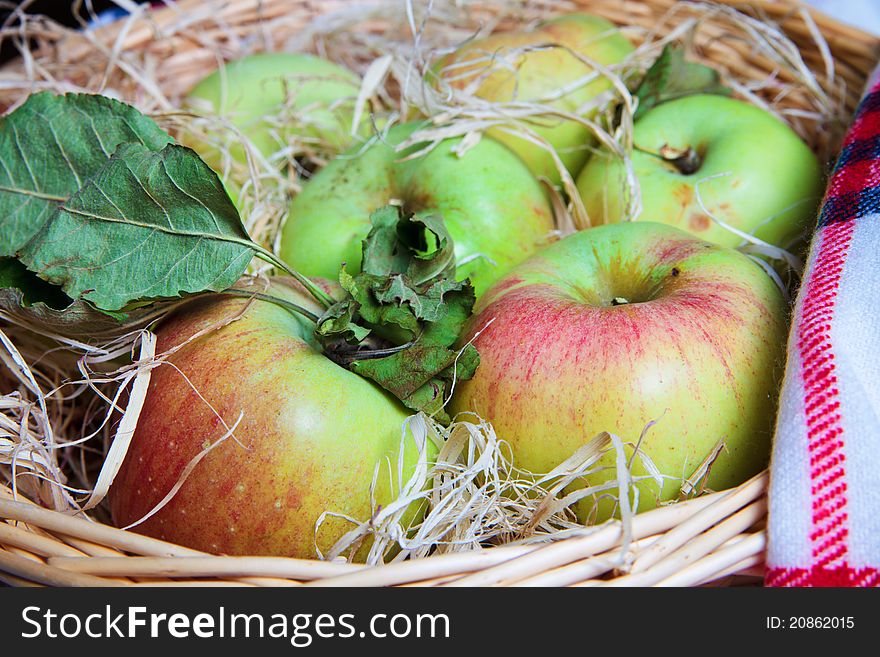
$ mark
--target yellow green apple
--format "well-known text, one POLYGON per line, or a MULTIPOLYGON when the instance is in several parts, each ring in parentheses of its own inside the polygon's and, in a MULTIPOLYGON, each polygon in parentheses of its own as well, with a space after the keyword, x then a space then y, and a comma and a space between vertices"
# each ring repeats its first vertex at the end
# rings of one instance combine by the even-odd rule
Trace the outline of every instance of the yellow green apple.
MULTIPOLYGON (((432 70, 454 89, 472 88, 477 97, 496 103, 525 102, 540 102, 550 107, 589 119, 595 116, 595 109, 585 107, 598 96, 612 89, 610 80, 601 73, 584 85, 579 80, 596 73, 590 62, 609 68, 621 64, 634 49, 630 41, 609 21, 601 17, 582 13, 572 13, 546 21, 533 30, 498 32, 487 37, 467 42, 438 62, 432 70)), ((575 177, 588 157, 593 142, 591 130, 580 122, 556 116, 545 115, 525 120, 528 127, 549 143, 557 152, 568 171, 575 177)), ((489 129, 488 134, 505 144, 517 153, 537 176, 544 176, 558 185, 561 175, 548 151, 525 138, 501 127, 489 129)))
MULTIPOLYGON (((648 110, 634 125, 632 163, 639 185, 643 210, 636 219, 671 224, 712 242, 735 248, 744 238, 714 221, 713 217, 742 232, 784 249, 803 235, 815 221, 817 205, 824 191, 823 173, 815 155, 792 129, 769 112, 745 101, 718 95, 696 94, 661 104, 648 110)), ((594 224, 614 223, 626 219, 627 190, 623 162, 615 155, 601 152, 590 160, 577 179, 578 191, 594 224)))
MULTIPOLYGON (((299 149, 314 148, 316 144, 322 144, 337 152, 351 145, 354 109, 361 82, 356 74, 338 64, 313 55, 302 53, 271 52, 252 54, 226 64, 205 77, 187 95, 183 105, 209 117, 219 116, 231 123, 265 156, 269 156, 295 143, 299 149)), ((181 141, 196 150, 208 164, 217 170, 221 165, 218 143, 226 143, 234 161, 245 163, 245 150, 235 133, 223 129, 220 123, 211 122, 206 125, 210 139, 203 139, 195 132, 183 132, 181 141)))
POLYGON ((521 261, 550 239, 554 226, 552 209, 540 184, 518 157, 498 142, 486 137, 462 155, 455 153, 462 139, 446 139, 428 153, 418 153, 426 144, 416 144, 398 152, 395 148, 421 126, 415 122, 395 127, 362 152, 359 148, 335 159, 308 181, 293 201, 281 236, 280 257, 303 275, 336 279, 344 262, 352 273, 360 269, 362 241, 370 231, 370 213, 389 204, 401 204, 405 212, 440 213, 454 242, 459 278, 470 277, 478 295, 512 266, 521 261))

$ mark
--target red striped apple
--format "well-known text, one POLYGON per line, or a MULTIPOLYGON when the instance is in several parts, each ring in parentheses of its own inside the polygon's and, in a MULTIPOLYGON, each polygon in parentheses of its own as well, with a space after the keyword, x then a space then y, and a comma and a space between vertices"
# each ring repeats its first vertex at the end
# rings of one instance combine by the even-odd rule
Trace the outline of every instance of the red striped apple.
MULTIPOLYGON (((189 463, 206 448, 219 440, 243 412, 243 417, 234 434, 203 457, 168 504, 134 530, 212 553, 272 555, 308 558, 315 556, 315 523, 323 512, 340 512, 365 522, 371 515, 370 489, 375 467, 380 465, 375 502, 386 506, 411 475, 418 456, 414 439, 407 433, 401 483, 396 472, 407 410, 387 392, 327 358, 314 338, 312 323, 271 302, 215 297, 192 300, 157 328, 159 352, 178 347, 167 363, 154 370, 133 440, 110 493, 113 521, 121 527, 140 520, 171 492, 189 463)), ((266 293, 320 313, 316 303, 291 279, 276 279, 266 293)), ((318 532, 317 545, 325 552, 351 525, 332 518, 318 532)), ((244 291, 264 291, 253 283, 244 291)))
MULTIPOLYGON (((681 483, 708 457, 719 439, 726 445, 714 463, 706 483, 713 490, 736 485, 761 469, 767 462, 779 380, 785 352, 788 307, 780 291, 760 267, 740 252, 703 241, 676 228, 651 222, 629 222, 582 230, 550 245, 508 273, 482 297, 463 340, 474 340, 482 361, 473 379, 459 384, 452 403, 454 412, 474 411, 492 423, 500 438, 511 445, 515 464, 536 473, 548 472, 600 432, 609 432, 634 445, 649 422, 657 421, 647 432, 641 449, 668 478, 660 489, 652 480, 640 481, 640 511, 676 497, 681 483)), ((612 500, 603 500, 596 507, 588 497, 575 507, 581 520, 605 520, 613 511, 612 500)), ((588 480, 593 486, 616 478, 613 453, 607 453, 599 463, 611 467, 588 480)), ((633 475, 645 475, 648 471, 634 458, 633 475)))

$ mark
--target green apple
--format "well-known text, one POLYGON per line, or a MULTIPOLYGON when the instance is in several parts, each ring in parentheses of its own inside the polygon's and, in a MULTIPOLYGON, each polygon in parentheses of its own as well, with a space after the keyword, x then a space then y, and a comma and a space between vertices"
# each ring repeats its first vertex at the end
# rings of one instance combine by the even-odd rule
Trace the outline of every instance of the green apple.
MULTIPOLYGON (((205 115, 223 117, 241 131, 263 155, 269 156, 295 142, 307 150, 317 143, 328 145, 334 151, 343 150, 353 142, 351 132, 355 104, 361 82, 357 75, 336 63, 308 54, 279 52, 253 54, 229 63, 213 72, 196 85, 185 99, 184 106, 205 115), (285 123, 282 116, 290 112, 297 120, 285 123)), ((245 163, 245 148, 238 144, 235 135, 222 130, 219 125, 211 124, 211 140, 199 139, 195 133, 187 132, 181 135, 181 141, 196 150, 208 164, 217 169, 222 165, 216 143, 232 143, 229 148, 234 161, 245 163)))
MULTIPOLYGON (((606 67, 620 65, 635 48, 608 19, 586 14, 569 14, 544 22, 532 31, 515 31, 501 32, 466 43, 436 64, 433 69, 452 87, 462 89, 477 84, 476 96, 492 102, 531 101, 539 100, 563 111, 591 118, 595 115, 595 108, 584 113, 581 108, 613 86, 607 77, 600 75, 594 80, 559 95, 560 90, 593 73, 595 69, 575 54, 606 67)), ((541 116, 528 121, 529 127, 553 147, 570 173, 575 176, 586 161, 593 143, 591 131, 579 122, 552 116, 541 116)), ((526 162, 535 175, 546 177, 555 184, 560 183, 560 173, 547 149, 502 128, 492 128, 487 134, 509 146, 526 162)))
POLYGON ((307 183, 292 203, 281 237, 280 255, 285 262, 304 275, 336 279, 344 262, 352 273, 360 269, 362 241, 370 231, 370 213, 390 203, 400 203, 407 212, 440 213, 454 242, 460 280, 469 275, 479 295, 491 282, 548 240, 554 228, 552 211, 541 185, 510 150, 486 137, 460 157, 454 152, 462 139, 445 140, 427 154, 411 157, 425 145, 419 143, 399 153, 394 149, 420 126, 416 122, 397 126, 365 151, 355 151, 333 160, 307 183))
MULTIPOLYGON (((270 302, 216 296, 193 300, 157 329, 159 353, 180 346, 166 364, 154 369, 136 431, 121 469, 110 491, 113 522, 122 527, 140 519, 166 496, 195 456, 222 437, 243 412, 243 418, 231 437, 212 450, 198 464, 169 503, 135 530, 211 553, 272 555, 308 558, 315 556, 315 523, 324 511, 337 512, 365 521, 371 516, 370 489, 376 466, 380 465, 375 496, 376 504, 387 505, 410 476, 419 455, 414 439, 403 427, 408 413, 395 399, 369 381, 332 362, 321 353, 310 322, 270 302), (398 476, 397 464, 404 435, 404 467, 398 476)), ((267 293, 317 312, 317 305, 290 279, 274 279, 267 293)), ((317 544, 325 552, 351 525, 332 518, 317 533, 317 544)), ((254 282, 242 289, 262 291, 254 282)), ((408 516, 414 519, 419 510, 412 507, 408 516)), ((429 448, 429 460, 437 453, 429 448)))
MULTIPOLYGON (((815 155, 790 127, 765 110, 744 101, 722 96, 697 94, 661 104, 647 111, 634 125, 633 167, 640 186, 643 209, 637 219, 671 224, 718 244, 734 247, 742 243, 742 237, 716 223, 711 217, 776 246, 787 247, 814 223, 817 205, 824 191, 823 173, 815 155)), ((593 157, 578 177, 577 186, 585 206, 594 224, 614 223, 625 219, 627 190, 622 160, 604 152, 593 157)))
MULTIPOLYGON (((492 423, 499 437, 510 445, 515 465, 536 473, 547 473, 600 432, 609 432, 634 445, 649 422, 657 421, 647 432, 640 448, 668 478, 660 488, 653 480, 639 481, 639 511, 677 497, 682 479, 691 475, 722 439, 725 446, 713 464, 706 484, 716 490, 739 484, 767 464, 787 334, 787 305, 781 293, 759 265, 738 251, 706 242, 674 227, 650 222, 628 222, 583 230, 550 245, 511 271, 480 299, 462 341, 474 339, 482 361, 473 379, 460 383, 451 403, 453 412, 473 411, 492 423)), ((614 499, 578 501, 576 510, 581 521, 608 519, 614 510, 614 499)), ((610 468, 589 476, 589 485, 600 485, 616 478, 614 450, 604 455, 598 464, 610 468)), ((636 477, 649 473, 636 457, 632 471, 636 477)))

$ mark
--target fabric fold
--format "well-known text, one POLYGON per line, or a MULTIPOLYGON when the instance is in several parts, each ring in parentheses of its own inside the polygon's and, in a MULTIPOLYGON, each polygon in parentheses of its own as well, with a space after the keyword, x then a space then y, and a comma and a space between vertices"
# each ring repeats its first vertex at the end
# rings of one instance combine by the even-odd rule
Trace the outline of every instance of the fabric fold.
POLYGON ((880 586, 880 353, 880 213, 880 82, 877 69, 873 75, 850 128, 829 181, 794 310, 771 464, 769 499, 767 571, 765 582, 768 586, 880 586))

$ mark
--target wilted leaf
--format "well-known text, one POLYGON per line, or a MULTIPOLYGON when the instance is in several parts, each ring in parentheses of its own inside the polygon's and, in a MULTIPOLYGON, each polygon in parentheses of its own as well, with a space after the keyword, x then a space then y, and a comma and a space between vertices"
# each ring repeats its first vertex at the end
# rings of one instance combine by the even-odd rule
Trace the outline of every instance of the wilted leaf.
POLYGON ((25 266, 13 258, 0 258, 0 290, 7 289, 18 289, 22 305, 28 306, 39 302, 57 310, 61 310, 72 304, 72 299, 59 287, 44 281, 31 272, 27 270, 25 266))
POLYGON ((399 224, 398 234, 400 239, 409 249, 413 256, 406 270, 407 277, 417 286, 442 277, 454 280, 455 270, 455 257, 452 240, 440 215, 413 214, 399 224))
POLYGON ((374 227, 363 243, 363 271, 353 276, 342 269, 340 283, 349 296, 329 309, 319 322, 316 334, 324 343, 326 352, 357 373, 373 380, 396 396, 410 408, 432 414, 440 420, 448 419, 442 409, 454 379, 471 379, 479 362, 477 351, 470 345, 460 353, 454 347, 474 305, 475 293, 469 281, 455 281, 454 245, 439 216, 402 215, 398 208, 389 205, 370 216, 374 227), (355 347, 346 349, 339 339, 355 347), (357 340, 358 331, 368 339, 357 340))
POLYGON ((354 345, 363 341, 371 332, 369 328, 358 326, 355 318, 359 309, 359 304, 345 301, 334 304, 326 311, 317 325, 315 331, 317 336, 328 339, 343 339, 346 343, 354 345))
POLYGON ((397 231, 400 220, 400 209, 394 206, 387 206, 374 212, 370 218, 372 226, 367 238, 363 241, 362 248, 363 254, 361 272, 376 276, 386 276, 393 272, 399 272, 404 271, 411 257, 407 250, 397 250, 398 238, 397 231))
POLYGON ((110 339, 149 322, 163 310, 159 304, 152 304, 128 310, 124 313, 109 314, 95 309, 90 303, 80 300, 72 300, 59 288, 41 280, 14 259, 0 257, 0 314, 22 325, 32 327, 48 333, 53 333, 73 339, 92 342, 110 339))

